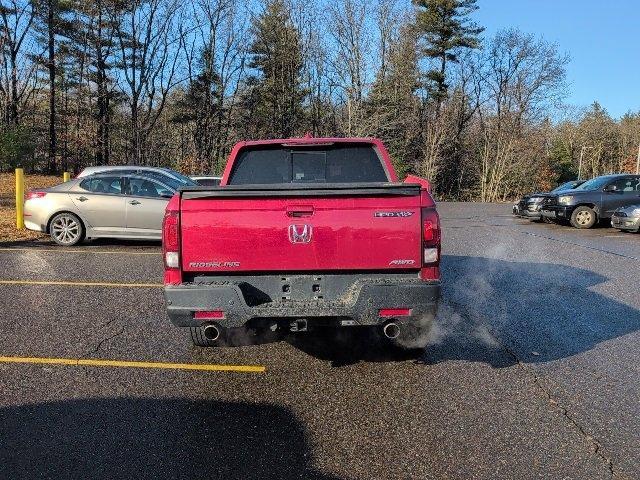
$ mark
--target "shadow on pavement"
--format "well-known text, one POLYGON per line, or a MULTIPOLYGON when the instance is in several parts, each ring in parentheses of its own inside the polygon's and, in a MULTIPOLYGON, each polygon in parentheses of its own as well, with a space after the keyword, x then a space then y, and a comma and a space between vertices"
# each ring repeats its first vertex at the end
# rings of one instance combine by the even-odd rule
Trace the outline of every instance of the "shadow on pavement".
POLYGON ((311 466, 313 456, 303 427, 288 409, 273 405, 175 399, 120 399, 76 400, 0 408, 0 478, 23 479, 41 478, 70 479, 86 478, 99 479, 134 478, 138 479, 177 478, 255 479, 262 478, 340 480, 336 477, 323 474, 311 466))
POLYGON ((63 247, 58 245, 48 237, 37 238, 28 240, 20 240, 0 242, 0 246, 4 248, 74 248, 78 249, 96 247, 161 247, 161 240, 135 240, 123 239, 101 238, 90 240, 84 240, 80 243, 72 247, 63 247))
POLYGON ((608 296, 595 292, 593 288, 607 281, 607 277, 586 269, 546 263, 513 262, 488 258, 445 255, 443 259, 443 301, 434 330, 431 332, 430 345, 425 351, 422 361, 430 364, 450 360, 462 360, 484 362, 496 367, 510 366, 516 362, 515 354, 520 361, 531 363, 543 362, 565 358, 588 351, 603 342, 637 331, 640 327, 640 311, 608 296))
POLYGON ((103 238, 96 238, 98 239, 87 240, 83 241, 79 246, 121 246, 144 247, 144 246, 151 247, 157 247, 161 246, 161 240, 137 240, 125 239, 103 238))
POLYGON ((362 327, 349 327, 340 329, 325 328, 301 334, 291 335, 286 338, 288 343, 310 355, 325 361, 330 361, 333 367, 347 366, 361 361, 372 362, 390 362, 416 360, 420 358, 422 350, 404 350, 393 347, 382 337, 377 329, 362 327))

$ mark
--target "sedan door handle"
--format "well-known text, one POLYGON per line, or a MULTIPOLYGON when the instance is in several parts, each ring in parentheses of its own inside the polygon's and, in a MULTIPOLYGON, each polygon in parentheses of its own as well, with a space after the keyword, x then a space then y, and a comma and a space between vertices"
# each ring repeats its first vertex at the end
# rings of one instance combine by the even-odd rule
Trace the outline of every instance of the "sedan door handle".
POLYGON ((142 203, 136 200, 133 200, 128 203, 131 205, 139 205, 142 203))
POLYGON ((81 196, 77 198, 78 201, 83 202, 88 200, 88 198, 83 196, 81 196))

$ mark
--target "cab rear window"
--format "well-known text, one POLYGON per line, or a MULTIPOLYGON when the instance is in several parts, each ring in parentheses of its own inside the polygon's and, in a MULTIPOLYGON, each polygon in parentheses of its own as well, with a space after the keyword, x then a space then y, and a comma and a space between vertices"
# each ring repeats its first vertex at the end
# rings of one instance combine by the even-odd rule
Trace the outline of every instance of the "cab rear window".
POLYGON ((236 160, 228 182, 231 185, 254 184, 318 183, 357 183, 388 182, 388 177, 381 160, 374 148, 369 145, 360 145, 341 144, 337 145, 308 148, 264 147, 250 149, 242 151, 236 160))

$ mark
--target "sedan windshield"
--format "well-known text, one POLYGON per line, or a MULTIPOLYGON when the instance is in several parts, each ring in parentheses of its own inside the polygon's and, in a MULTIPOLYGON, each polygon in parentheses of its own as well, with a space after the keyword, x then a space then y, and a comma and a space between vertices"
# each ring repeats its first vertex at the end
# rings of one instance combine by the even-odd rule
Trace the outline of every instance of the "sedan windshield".
POLYGON ((194 186, 199 185, 189 177, 183 175, 176 171, 168 168, 163 168, 163 170, 175 177, 176 177, 179 182, 183 184, 182 186, 186 185, 190 186, 194 186))
POLYGON ((196 185, 195 182, 189 181, 191 182, 187 184, 169 176, 157 172, 149 171, 144 171, 146 172, 141 172, 143 175, 158 180, 168 186, 177 191, 178 189, 187 185, 192 186, 196 185))
POLYGON ((608 176, 603 176, 594 178, 575 188, 575 190, 593 191, 601 189, 611 181, 612 177, 608 176))

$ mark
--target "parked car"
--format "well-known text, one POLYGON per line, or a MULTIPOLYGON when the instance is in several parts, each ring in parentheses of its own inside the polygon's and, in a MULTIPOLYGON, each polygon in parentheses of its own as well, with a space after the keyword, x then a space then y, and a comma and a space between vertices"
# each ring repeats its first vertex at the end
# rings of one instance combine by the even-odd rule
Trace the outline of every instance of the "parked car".
POLYGON ((198 185, 209 186, 216 186, 220 185, 221 177, 211 176, 191 176, 190 178, 195 181, 198 185))
POLYGON ((164 211, 170 198, 176 193, 177 189, 153 176, 138 174, 121 174, 121 170, 108 173, 101 173, 77 179, 49 188, 29 191, 26 196, 24 208, 25 225, 27 229, 48 233, 58 245, 69 246, 74 245, 86 238, 98 238, 102 237, 136 239, 160 239, 164 211))
POLYGON ((176 189, 183 186, 194 186, 198 183, 190 178, 172 169, 161 167, 137 166, 128 165, 120 166, 114 166, 106 165, 104 166, 93 166, 87 167, 80 172, 76 178, 83 178, 87 176, 99 173, 116 172, 120 175, 141 174, 160 180, 176 189))
POLYGON ((541 211, 542 203, 544 199, 555 193, 573 189, 585 182, 585 180, 574 180, 563 183, 549 192, 535 193, 523 197, 514 205, 513 210, 514 215, 520 216, 534 220, 538 220, 542 219, 541 211))
POLYGON ((640 198, 640 175, 618 174, 596 177, 584 183, 575 189, 557 193, 550 196, 545 199, 541 210, 543 217, 552 219, 569 221, 574 228, 592 228, 599 220, 610 219, 618 208, 637 204, 640 198))
POLYGON ((630 206, 618 208, 613 214, 611 224, 613 228, 634 232, 640 231, 640 200, 638 203, 630 206))
POLYGON ((163 226, 164 290, 168 315, 175 326, 189 328, 193 343, 199 346, 220 345, 232 329, 298 332, 317 327, 344 327, 369 326, 378 329, 382 337, 402 346, 413 346, 423 338, 419 332, 430 327, 436 312, 440 291, 440 222, 427 180, 412 176, 399 183, 386 149, 380 140, 370 139, 305 138, 237 143, 230 155, 220 187, 193 187, 182 189, 168 204, 163 226))

